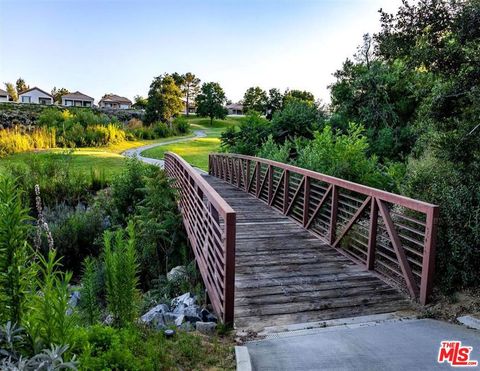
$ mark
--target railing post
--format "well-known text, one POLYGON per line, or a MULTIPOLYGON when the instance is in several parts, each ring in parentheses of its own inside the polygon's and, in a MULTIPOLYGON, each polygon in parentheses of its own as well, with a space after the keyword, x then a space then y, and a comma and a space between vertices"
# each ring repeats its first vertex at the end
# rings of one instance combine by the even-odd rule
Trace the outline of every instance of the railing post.
POLYGON ((289 198, 289 172, 286 168, 285 170, 284 179, 284 188, 283 207, 283 214, 286 214, 288 208, 289 198))
POLYGON ((308 221, 309 208, 310 196, 310 178, 307 176, 305 176, 304 185, 304 195, 303 216, 303 227, 306 227, 306 225, 308 221))
POLYGON ((256 195, 257 199, 259 197, 260 189, 260 178, 261 166, 260 162, 257 161, 256 164, 256 195))
POLYGON ((271 165, 269 165, 268 170, 268 204, 270 205, 272 200, 273 190, 273 166, 271 165))
POLYGON ((420 303, 423 305, 427 304, 433 287, 434 272, 435 264, 436 237, 436 233, 438 221, 439 211, 438 207, 433 207, 427 212, 424 247, 422 266, 422 272, 420 290, 420 303))
POLYGON ((250 174, 251 168, 250 164, 250 160, 246 160, 246 166, 245 183, 245 192, 249 192, 250 174))
POLYGON ((369 271, 374 269, 375 254, 377 234, 378 212, 378 207, 377 202, 375 197, 372 197, 371 202, 370 216, 369 235, 367 255, 366 267, 369 271))
POLYGON ((234 302, 235 280, 235 253, 236 219, 235 213, 226 213, 225 228, 225 269, 224 286, 225 290, 224 307, 224 324, 233 325, 234 317, 234 302))
POLYGON ((330 224, 329 239, 330 244, 333 244, 335 242, 336 234, 337 215, 338 211, 338 187, 335 185, 333 185, 332 188, 331 212, 330 224))

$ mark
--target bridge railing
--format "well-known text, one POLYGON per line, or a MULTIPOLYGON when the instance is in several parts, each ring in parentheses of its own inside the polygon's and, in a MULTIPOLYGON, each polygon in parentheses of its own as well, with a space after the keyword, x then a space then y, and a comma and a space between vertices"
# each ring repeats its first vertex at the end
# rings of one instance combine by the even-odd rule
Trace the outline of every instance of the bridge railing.
POLYGON ((168 175, 174 182, 174 186, 179 192, 179 203, 185 227, 201 274, 214 310, 226 324, 233 324, 234 308, 235 245, 236 227, 236 215, 234 211, 204 179, 201 175, 179 156, 168 151, 165 155, 165 169, 168 175))
POLYGON ((387 280, 408 291, 410 295, 425 305, 432 290, 434 267, 436 227, 438 216, 438 206, 405 197, 290 165, 260 158, 233 154, 210 154, 209 159, 209 173, 230 183, 261 200, 297 222, 305 228, 352 259, 381 274, 387 280))

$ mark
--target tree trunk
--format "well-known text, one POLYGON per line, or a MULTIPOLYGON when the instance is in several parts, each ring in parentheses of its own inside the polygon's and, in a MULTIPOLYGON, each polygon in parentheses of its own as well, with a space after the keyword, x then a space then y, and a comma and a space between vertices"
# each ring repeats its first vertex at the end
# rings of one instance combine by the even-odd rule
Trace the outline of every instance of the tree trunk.
POLYGON ((189 114, 189 93, 187 89, 186 98, 186 115, 188 118, 189 114))
POLYGON ((213 116, 210 116, 210 126, 213 126, 213 116))

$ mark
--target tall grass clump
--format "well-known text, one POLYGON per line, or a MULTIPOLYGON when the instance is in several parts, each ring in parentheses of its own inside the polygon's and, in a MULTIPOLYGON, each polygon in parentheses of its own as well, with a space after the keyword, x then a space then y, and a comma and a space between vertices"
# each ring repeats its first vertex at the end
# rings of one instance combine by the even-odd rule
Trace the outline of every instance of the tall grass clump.
POLYGON ((45 149, 54 148, 56 145, 56 138, 55 129, 41 128, 34 129, 33 131, 27 132, 23 132, 17 127, 10 129, 4 129, 0 130, 0 157, 15 153, 29 151, 35 149, 45 149))
POLYGON ((136 316, 140 294, 138 287, 139 282, 138 277, 138 266, 135 248, 135 241, 134 226, 132 222, 127 227, 127 238, 124 230, 119 230, 114 232, 106 231, 104 235, 104 259, 106 282, 107 306, 113 317, 115 325, 122 327, 133 322, 136 316))
POLYGON ((90 257, 88 257, 84 260, 83 265, 82 288, 80 292, 80 307, 83 319, 87 324, 92 325, 96 323, 100 315, 99 305, 98 307, 97 297, 100 290, 98 282, 98 278, 97 261, 90 257))

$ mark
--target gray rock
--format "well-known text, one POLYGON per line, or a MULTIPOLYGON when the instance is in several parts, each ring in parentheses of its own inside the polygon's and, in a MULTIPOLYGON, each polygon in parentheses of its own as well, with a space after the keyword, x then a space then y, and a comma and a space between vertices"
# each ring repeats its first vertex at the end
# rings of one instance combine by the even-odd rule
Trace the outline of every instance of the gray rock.
POLYGON ((166 276, 168 281, 177 280, 181 279, 187 276, 187 271, 185 266, 177 266, 173 268, 167 274, 166 276))
POLYGON ((163 304, 159 304, 148 311, 148 312, 141 316, 140 321, 154 328, 158 329, 162 329, 166 326, 166 322, 164 316, 164 314, 168 312, 169 309, 167 305, 163 304))
POLYGON ((110 314, 104 319, 103 324, 106 325, 112 325, 114 320, 113 316, 110 314))
POLYGON ((175 323, 177 319, 180 315, 170 312, 168 312, 163 314, 163 318, 166 325, 174 325, 177 323, 175 323))
POLYGON ((204 322, 213 322, 217 323, 218 321, 217 317, 206 309, 205 308, 201 310, 200 315, 202 319, 200 319, 204 322))
POLYGON ((175 308, 181 304, 183 304, 185 306, 191 306, 195 304, 196 300, 196 298, 190 293, 186 293, 184 294, 173 299, 172 298, 171 306, 175 308))
POLYGON ((185 320, 185 316, 183 315, 179 315, 175 320, 175 324, 178 328, 179 327, 183 324, 185 320))
POLYGON ((69 307, 66 312, 68 314, 66 315, 71 315, 73 313, 73 309, 77 306, 81 296, 80 291, 73 291, 69 299, 68 304, 69 307))
POLYGON ((200 322, 196 322, 196 330, 201 333, 207 335, 211 335, 215 334, 216 324, 215 322, 204 322, 198 321, 200 322))

